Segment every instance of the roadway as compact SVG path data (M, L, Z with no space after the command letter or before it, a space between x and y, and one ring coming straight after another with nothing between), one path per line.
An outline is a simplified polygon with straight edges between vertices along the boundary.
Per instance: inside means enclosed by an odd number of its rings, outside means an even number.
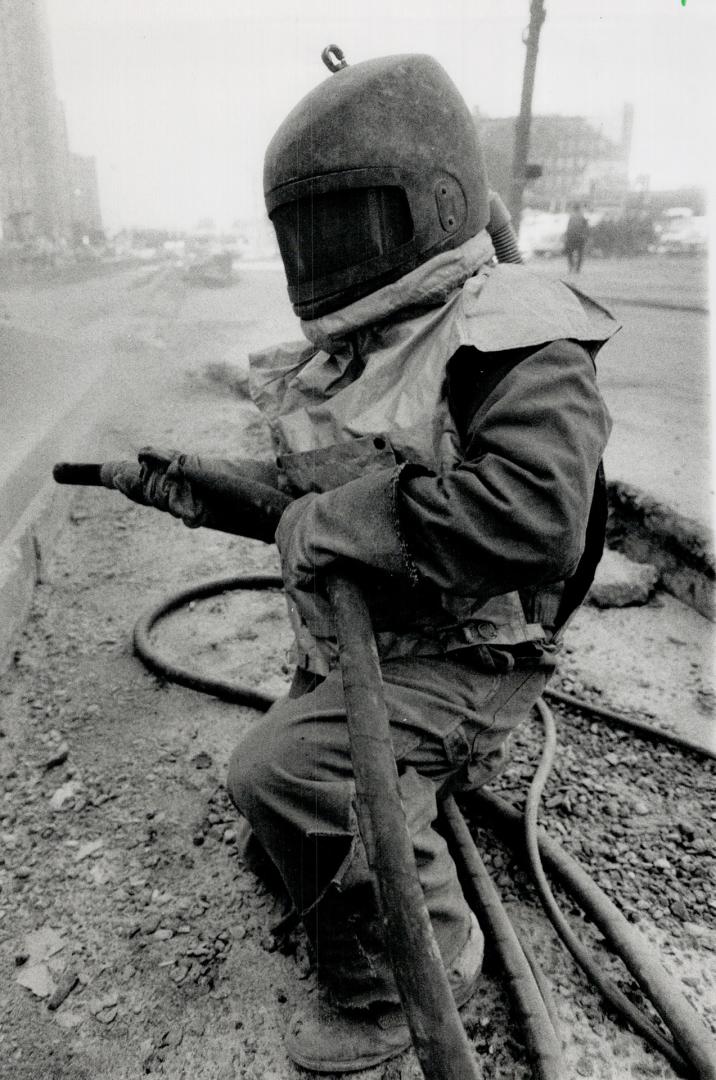
M649 493L686 516L711 526L714 502L714 480L712 462L708 316L697 313L626 305L612 305L612 310L622 323L622 329L603 349L597 361L601 387L615 423L605 458L605 467L610 478L626 481Z
M617 260L586 259L582 273L565 279L607 305L622 324L622 329L597 358L600 382L614 419L614 428L604 463L611 478L631 482L686 516L713 527L714 485L712 421L708 262L703 258L683 256L646 256ZM537 272L558 278L566 273L565 259L538 260L531 264Z

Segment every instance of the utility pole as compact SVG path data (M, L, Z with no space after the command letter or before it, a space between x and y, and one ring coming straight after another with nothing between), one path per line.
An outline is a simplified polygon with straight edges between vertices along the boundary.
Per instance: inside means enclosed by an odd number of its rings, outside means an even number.
M520 112L516 122L510 206L510 211L514 228L517 233L519 228L529 149L532 101L540 33L546 14L543 0L531 0L529 26L523 38L526 48L526 56L523 77Z

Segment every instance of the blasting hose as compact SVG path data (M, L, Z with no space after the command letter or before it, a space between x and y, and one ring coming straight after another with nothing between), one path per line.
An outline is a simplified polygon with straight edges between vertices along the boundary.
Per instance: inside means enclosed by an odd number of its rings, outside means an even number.
M692 1067L687 1067L670 1048L669 1059L680 1074L697 1076L703 1080L712 1080L716 1074L716 1051L712 1037L678 989L673 980L654 959L653 950L610 899L590 877L578 861L570 855L541 829L533 818L529 826L534 832L542 861L583 909L623 961L672 1031L676 1042ZM518 853L524 854L526 841L524 814L494 793L483 790L471 794L470 799L487 824Z
M504 969L510 993L524 1030L526 1046L536 1080L561 1080L563 1074L560 1029L549 986L536 961L514 928L454 798L451 794L443 801L441 809L443 821L447 827L451 853L457 865L466 899L475 910L484 929L490 933L490 939Z
M335 621L357 798L358 825L369 863L377 878L391 965L418 1057L427 1080L479 1080L476 1058L459 1015L432 928L416 866L415 856L401 797L380 668L369 612L359 586L348 576L334 571L328 578L328 590Z
M556 746L556 727L552 714L542 700L536 706L545 729L545 745L539 765L529 788L524 815L526 846L530 870L545 912L573 957L606 999L627 1021L631 1027L662 1053L682 1075L686 1072L684 1060L671 1044L611 980L572 930L556 902L541 864L537 834L539 802L553 763ZM645 941L639 945L646 956L647 950Z
M336 628L355 783L358 824L369 862L377 879L392 969L414 1046L426 1077L430 1080L478 1080L477 1061L458 1012L427 911L401 797L380 668L369 612L360 589L345 573L335 572L328 575L328 587ZM134 637L135 652L153 669L167 679L266 711L275 699L249 687L236 687L219 680L199 680L168 660L156 663L150 637L152 628L160 618L188 603L234 589L275 588L283 583L276 576L258 575L215 581L175 594L137 622ZM264 523L275 518L272 533L289 498L261 483L237 481L232 501L257 504ZM89 465L56 465L54 479L63 483L103 484L100 468ZM194 483L204 478L192 477Z

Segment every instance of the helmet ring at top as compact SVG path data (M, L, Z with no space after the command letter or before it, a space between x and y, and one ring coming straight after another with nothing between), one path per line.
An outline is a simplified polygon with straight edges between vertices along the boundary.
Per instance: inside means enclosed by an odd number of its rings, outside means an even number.
M348 66L342 49L333 43L324 48L321 54L321 58L328 69L334 73Z

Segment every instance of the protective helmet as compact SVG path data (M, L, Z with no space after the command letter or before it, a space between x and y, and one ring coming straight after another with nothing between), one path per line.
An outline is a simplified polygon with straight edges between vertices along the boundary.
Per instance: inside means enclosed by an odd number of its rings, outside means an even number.
M428 55L396 55L343 67L306 95L284 120L267 148L264 166L264 191L267 210L274 226L287 278L289 295L296 315L309 319L334 311L397 279L440 252L456 248L485 227L489 217L487 181L474 118L444 69Z

